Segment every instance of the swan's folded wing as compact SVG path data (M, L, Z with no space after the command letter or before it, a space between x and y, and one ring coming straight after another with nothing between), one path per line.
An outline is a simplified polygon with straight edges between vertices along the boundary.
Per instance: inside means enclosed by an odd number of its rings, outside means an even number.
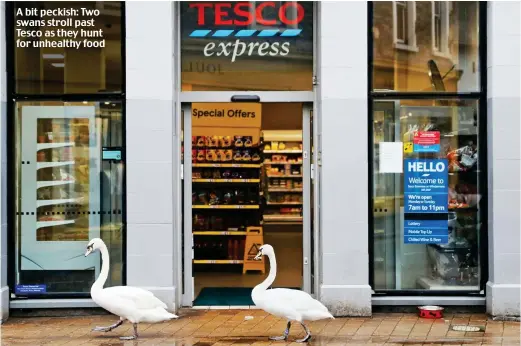
M152 309L160 307L161 308L167 309L166 304L154 296L152 292L137 287L125 286L117 286L103 289L104 293L115 296L132 301L139 309Z
M276 288L274 289L266 290L264 294L269 299L275 302L276 300L282 304L289 304L295 307L299 311L314 310L318 310L327 312L328 310L322 303L315 299L310 295L306 292L300 290L281 288Z

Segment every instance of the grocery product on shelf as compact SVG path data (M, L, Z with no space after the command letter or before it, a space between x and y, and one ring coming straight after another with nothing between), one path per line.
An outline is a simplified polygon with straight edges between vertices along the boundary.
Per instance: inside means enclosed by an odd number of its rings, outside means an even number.
M194 264L200 265L217 264L242 264L243 260L247 226L260 226L259 207L259 190L261 159L261 154L258 141L254 140L252 136L232 135L228 136L192 136L192 196L194 247Z
M302 221L303 185L302 179L303 175L303 160L302 131L263 131L263 146L264 150L263 173L263 193L266 201L263 213L263 220L268 223L272 222L277 223L286 222L297 223ZM293 206L290 208L285 206Z

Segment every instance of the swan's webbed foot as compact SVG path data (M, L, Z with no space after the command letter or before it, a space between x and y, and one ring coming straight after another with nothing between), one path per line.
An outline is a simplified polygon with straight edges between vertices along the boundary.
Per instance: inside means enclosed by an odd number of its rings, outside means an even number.
M291 321L288 321L286 330L285 330L283 335L281 336L269 337L270 340L275 341L282 341L282 340L286 341L288 338L289 332L291 325Z
M295 340L295 342L300 343L304 343L308 342L311 338L312 337L311 334L307 334L304 338Z
M306 335L305 337L301 339L295 340L297 343L303 343L307 342L312 338L311 333L307 327L304 323L300 322L300 323L304 329L306 333Z
M134 334L132 336L120 337L120 340L136 340L138 337L139 336L137 330L137 323L135 323L133 324Z
M103 332L109 332L123 324L123 320L121 320L116 323L110 326L104 327L100 327L98 326L92 329L92 331Z

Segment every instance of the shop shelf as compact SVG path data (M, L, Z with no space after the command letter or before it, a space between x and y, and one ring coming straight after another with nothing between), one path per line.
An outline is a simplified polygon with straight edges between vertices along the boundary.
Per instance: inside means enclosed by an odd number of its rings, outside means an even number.
M262 164L248 164L228 163L223 163L219 164L213 163L196 163L191 165L193 166L191 167L202 167L223 168L260 168Z
M268 192L301 192L304 190L300 188L294 189L276 188L268 188Z
M193 235L205 235L207 236L224 235L242 236L246 235L246 232L240 231L195 231L194 230Z
M41 188L45 187L56 186L71 184L75 183L75 181L71 180L64 180L62 181L38 181L37 184L37 188Z
M244 261L242 260L193 260L193 263L196 264L243 264Z
M282 162L268 161L264 161L263 165L287 165L285 164L294 165L302 165L303 163L302 161L298 162Z
M267 205L301 205L304 203L300 202L267 202Z
M192 180L193 183L259 183L261 179L199 179L197 178Z
M264 150L263 153L266 154L301 154L302 152L302 150L298 149L289 149L285 150Z
M60 148L65 147L74 146L74 142L66 142L62 143L41 143L37 144L37 151L42 150L54 148Z
M36 227L37 229L47 227L57 226L69 224L72 224L76 221L72 220L56 220L54 221L41 221L36 223Z
M193 205L192 208L195 209L259 209L259 205Z
M38 162L37 165L37 169L41 169L45 168L56 167L71 165L75 164L75 162L73 161L63 161L61 162Z
M262 219L266 222L301 222L303 221L303 217L299 215L278 215L274 214L276 215L264 215Z
M65 204L69 203L73 203L77 201L76 199L57 199L55 200L38 200L37 203L37 208L45 206L54 205Z
M268 178L302 178L302 175L267 175Z

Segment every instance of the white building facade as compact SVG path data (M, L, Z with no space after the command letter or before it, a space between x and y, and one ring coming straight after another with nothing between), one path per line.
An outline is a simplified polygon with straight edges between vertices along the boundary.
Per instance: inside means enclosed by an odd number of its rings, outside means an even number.
M107 285L131 285L150 289L172 309L194 306L207 284L204 267L221 260L212 258L209 263L197 262L196 210L193 195L198 166L187 158L193 148L184 139L206 127L189 115L197 108L211 109L216 104L236 104L246 108L260 103L263 117L260 131L263 145L282 141L268 139L284 117L283 105L293 104L299 115L302 189L300 216L295 244L299 269L297 284L279 284L306 290L327 305L335 316L370 316L374 306L395 305L481 306L493 316L520 316L520 94L520 21L510 19L521 15L520 2L328 2L279 4L275 10L259 1L237 11L233 3L205 8L172 2L129 2L117 6L98 3L99 21L106 31L107 47L95 50L80 50L81 59L71 50L23 50L17 47L15 12L24 4L1 2L0 25L1 164L0 310L4 321L12 308L95 308L88 291L101 266L98 256L88 263L69 259L83 252L89 238L101 237L111 252L111 274ZM221 43L238 41L272 45L290 42L287 56L253 53L251 60L231 62L217 53ZM408 170L407 163L447 165L438 173L437 194L406 185L415 175ZM44 187L82 185L45 196ZM214 34L218 30L246 31L234 39ZM264 238L283 243L270 229L264 220ZM277 34L259 38L247 31L275 30ZM208 30L208 41L196 41L195 30ZM415 205L433 206L436 212L415 212ZM57 158L38 153L63 147ZM271 201L260 202L265 221ZM414 204L412 195L432 202ZM65 169L62 162L74 162L77 168ZM287 29L297 36L280 36ZM415 136L432 136L423 143ZM228 127L211 123L208 128ZM267 124L271 112L276 120Z

